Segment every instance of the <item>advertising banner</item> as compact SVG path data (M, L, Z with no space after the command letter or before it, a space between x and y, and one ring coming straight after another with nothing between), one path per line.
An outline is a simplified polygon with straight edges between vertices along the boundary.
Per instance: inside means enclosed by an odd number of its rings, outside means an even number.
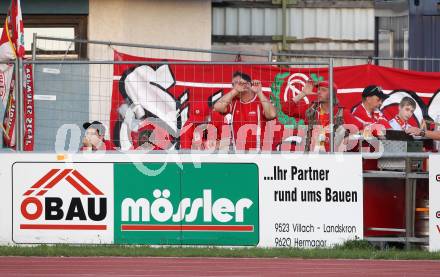
M193 154L145 155L135 155L136 159L128 155L106 154L91 162L87 155L79 155L67 163L48 161L46 154L28 154L12 164L12 242L17 243L48 243L178 245L257 246L266 247L292 247L305 248L328 247L350 240L363 238L363 202L361 155L250 155L236 154L200 155L195 158Z
M13 241L17 243L92 243L96 244L113 242L113 165L109 163L75 163L71 164L57 163L18 163L13 164L13 185Z
M260 246L275 247L293 247L298 248L329 247L347 240L363 238L363 201L362 178L362 166L360 156L351 155L342 157L343 162L337 162L337 156L331 155L309 156L305 158L291 160L273 161L264 163L260 167L263 176L260 177L261 212L260 210L261 226Z
M429 168L430 166L429 175L429 251L440 251L440 155L436 154L431 154L429 157Z
M138 170L134 164L115 164L115 243L154 244L217 245L257 245L259 232L258 211L258 168L256 164L220 163L203 163L200 168L195 168L193 164L183 164L181 169L177 164L169 163L159 175L153 176L147 176ZM163 164L157 164L146 163L147 168L161 167Z

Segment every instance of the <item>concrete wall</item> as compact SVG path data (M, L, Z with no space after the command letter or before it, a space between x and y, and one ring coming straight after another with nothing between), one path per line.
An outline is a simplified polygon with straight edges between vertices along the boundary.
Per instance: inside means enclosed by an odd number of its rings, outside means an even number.
M125 42L157 45L211 49L211 0L127 0L123 1L119 0L90 0L89 5L88 38L91 40L97 40ZM89 48L89 58L99 57L103 51L95 51ZM184 58L188 58L188 53L182 52L173 54Z
M154 45L211 49L211 0L205 0L117 0L89 0L88 39L96 40L148 44ZM113 66L109 65L92 65L90 69L90 120L99 120L108 126L110 115L110 103L112 90ZM101 59L108 60L113 60L113 49L134 55L148 57L199 60L211 60L209 54L127 47L111 47L100 45L88 45L88 55L91 60Z

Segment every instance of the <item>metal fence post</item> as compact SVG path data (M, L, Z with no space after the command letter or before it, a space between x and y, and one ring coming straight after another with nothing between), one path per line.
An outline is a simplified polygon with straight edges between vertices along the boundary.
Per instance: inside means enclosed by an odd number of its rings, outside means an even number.
M330 109L329 113L330 117L330 152L334 154L334 93L337 93L333 91L333 59L332 57L329 61L329 81L330 105Z
M414 236L414 227L415 219L414 215L415 211L415 179L410 179L408 175L411 171L411 158L407 157L405 160L405 239L406 237L405 243L405 247L408 251L411 247L411 240Z
M33 33L32 49L32 60L35 60L36 59L36 55L37 41L37 33Z
M23 64L21 58L17 58L15 62L15 88L16 112L15 110L16 118L15 132L16 134L15 138L16 142L16 150L21 152L23 149L23 89L22 84Z
M18 81L19 75L19 68L18 70L19 65L18 58L14 60L14 73L15 77L14 86L14 98L16 102L16 117L18 117L18 112L17 105L18 107L19 87L19 79ZM15 140L16 150L19 151L20 140L18 135L20 131L19 128L19 124L15 124L14 128L15 130Z

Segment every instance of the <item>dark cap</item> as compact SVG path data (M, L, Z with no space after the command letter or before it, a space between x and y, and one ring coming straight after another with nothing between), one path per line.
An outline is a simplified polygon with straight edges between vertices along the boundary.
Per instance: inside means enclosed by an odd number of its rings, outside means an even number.
M87 122L83 123L83 127L86 131L89 127L91 127L97 130L100 136L101 135L105 135L105 127L101 122L97 121L92 121L94 122Z
M366 97L376 96L382 99L383 100L389 97L387 96L389 95L384 94L381 87L376 85L370 85L365 88L362 93L362 98L368 98Z

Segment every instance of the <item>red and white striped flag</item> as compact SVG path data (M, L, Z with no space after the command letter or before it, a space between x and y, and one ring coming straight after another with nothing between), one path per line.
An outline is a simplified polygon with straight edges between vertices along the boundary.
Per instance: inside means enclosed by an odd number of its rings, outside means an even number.
M12 0L8 12L4 25L2 34L0 38L0 96L2 107L0 114L0 123L3 124L2 129L5 144L9 147L15 147L15 127L14 129L16 118L16 102L14 98L14 89L19 89L14 87L14 79L16 78L13 64L8 63L8 62L17 58L23 58L25 54L24 41L24 30L20 2L20 0Z
M24 39L24 30L21 10L20 1L18 0L12 0L8 12L4 25L2 34L0 40L0 61L3 62L17 58L21 58L25 56Z

